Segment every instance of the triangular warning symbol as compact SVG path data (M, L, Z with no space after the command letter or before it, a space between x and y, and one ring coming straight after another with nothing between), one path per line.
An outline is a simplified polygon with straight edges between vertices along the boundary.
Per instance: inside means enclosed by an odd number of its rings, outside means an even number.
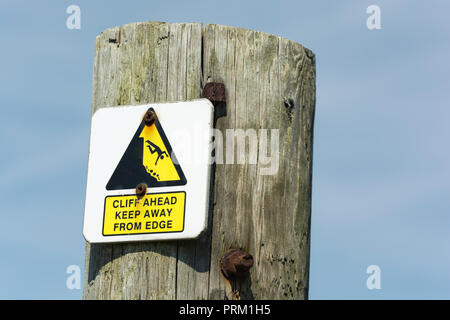
M186 179L161 125L157 118L153 125L148 126L142 121L106 186L106 190L134 189L140 183L145 183L149 187L159 187L185 185ZM154 111L152 107L150 111Z

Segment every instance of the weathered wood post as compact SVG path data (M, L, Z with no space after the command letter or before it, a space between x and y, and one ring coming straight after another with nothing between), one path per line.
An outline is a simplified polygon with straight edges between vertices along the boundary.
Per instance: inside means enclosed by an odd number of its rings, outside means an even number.
M313 129L315 103L315 57L311 51L298 44L283 38L260 32L216 25L206 25L203 29L200 23L175 24L150 22L130 24L107 30L96 38L93 86L92 112L107 106L188 100L201 97L202 87L206 82L220 82L226 85L226 116L218 119L216 127L226 136L226 129L255 129L260 141L265 129L269 147L273 129L279 129L279 166L274 175L261 174L261 168L269 166L261 162L238 164L216 164L208 230L197 240L116 244L86 244L84 299L306 299L308 295ZM253 255L254 263L247 278L230 282L221 274L220 259L229 248L240 248Z

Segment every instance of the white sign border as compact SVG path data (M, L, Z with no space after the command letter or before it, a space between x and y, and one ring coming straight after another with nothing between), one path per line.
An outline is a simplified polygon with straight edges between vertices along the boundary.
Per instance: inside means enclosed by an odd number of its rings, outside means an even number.
M104 243L191 239L197 238L207 227L208 218L211 170L212 166L209 162L212 150L212 132L214 116L214 107L208 99L196 99L196 100L167 103L158 103L109 107L99 109L92 115L85 206L83 229L83 237L90 243ZM154 193L182 191L186 192L185 224L183 232L137 234L106 236L102 235L104 209L104 201L106 196L133 194L134 189L113 190L109 191L105 188L108 181L140 124L145 113L150 107L154 109L168 139L171 144L187 180L187 184L183 186L149 188L147 194ZM201 162L187 161L179 148L177 152L176 142L180 139L176 135L176 129L182 127L188 128L197 126L202 142L199 150ZM115 129L120 126L120 130Z

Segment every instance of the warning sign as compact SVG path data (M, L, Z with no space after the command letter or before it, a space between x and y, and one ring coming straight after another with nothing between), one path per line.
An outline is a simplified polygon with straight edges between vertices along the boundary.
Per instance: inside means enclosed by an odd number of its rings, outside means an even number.
M83 234L88 243L103 243L176 240L197 238L207 227L210 199L211 178L212 131L214 116L214 107L207 98L188 101L137 105L104 107L95 111L92 117L91 127Z
M139 183L144 183L149 187L157 187L185 185L187 181L161 125L157 119L153 125L148 126L142 121L134 136L106 186L106 190L115 190L135 188ZM148 109L154 112L153 108Z
M110 196L105 198L103 232L103 236L114 235L143 234L154 233L182 232L184 228L184 220L186 196L185 192L173 192L169 193L146 194L142 199L138 200L135 195L119 196Z

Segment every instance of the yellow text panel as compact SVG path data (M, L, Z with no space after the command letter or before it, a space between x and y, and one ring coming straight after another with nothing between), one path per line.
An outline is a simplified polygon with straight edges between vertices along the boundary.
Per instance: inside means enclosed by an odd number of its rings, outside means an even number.
M148 194L138 201L136 195L114 196L109 196L105 198L105 202L103 226L103 236L114 235L123 235L138 234L157 233L182 232L184 228L185 203L186 197L185 192L172 192L164 193Z

